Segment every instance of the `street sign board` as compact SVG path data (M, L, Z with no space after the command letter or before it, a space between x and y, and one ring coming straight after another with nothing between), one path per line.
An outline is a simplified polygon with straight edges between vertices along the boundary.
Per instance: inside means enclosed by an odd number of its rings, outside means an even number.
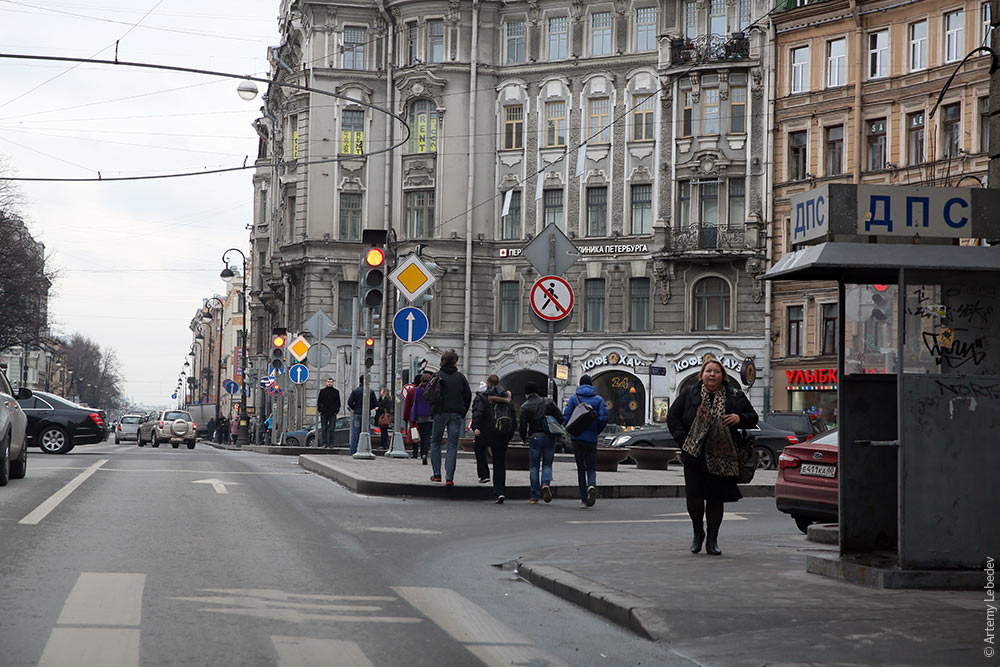
M554 223L550 223L531 241L523 248L521 253L540 274L562 274L580 258L580 251L566 235Z
M239 392L239 385L234 381L230 379L226 379L223 383L223 386L227 393L232 394Z
M401 396L404 400L408 397L409 393L414 389L414 385L410 383L403 385L400 392Z
M260 386L263 388L267 388L275 382L274 378L270 376L260 378Z
M268 387L268 391L271 396L278 397L282 396L284 392L280 385L273 383Z
M572 288L566 280L559 276L553 275L546 275L539 279L532 285L529 295L532 311L544 320L553 322L558 321L568 316L572 309L574 300Z
M294 384L303 384L309 377L309 372L307 367L300 363L290 367L288 373L289 377Z
M321 307L304 323L304 329L313 336L315 341L321 341L334 330L334 323Z
M324 343L320 343L311 345L307 354L307 362L318 368L322 368L326 366L332 361L333 354L330 348Z
M429 327L429 323L427 317L420 309L412 307L407 307L399 310L393 318L393 330L397 338L405 342L411 343L419 341L427 334Z
M411 302L428 290L436 281L434 275L421 260L418 256L411 254L398 263L396 268L388 275L389 280L395 285L405 299Z
M300 361L305 358L311 346L309 342L304 337L300 335L290 344L286 346L286 350L294 357L296 361Z

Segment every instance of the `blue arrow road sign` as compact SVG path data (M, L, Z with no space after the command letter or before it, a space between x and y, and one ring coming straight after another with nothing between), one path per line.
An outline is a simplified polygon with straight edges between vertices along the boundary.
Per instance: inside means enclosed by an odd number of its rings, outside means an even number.
M234 380L228 379L223 382L223 386L226 391L231 394L236 394L239 390L239 386Z
M271 376L267 377L261 378L260 383L261 388L267 388L276 381Z
M308 379L309 373L308 368L302 364L296 364L291 366L288 372L289 373L289 377L294 384L302 384Z
M398 339L410 343L419 341L428 333L429 325L427 317L420 309L412 307L407 307L398 311L393 319L393 330Z

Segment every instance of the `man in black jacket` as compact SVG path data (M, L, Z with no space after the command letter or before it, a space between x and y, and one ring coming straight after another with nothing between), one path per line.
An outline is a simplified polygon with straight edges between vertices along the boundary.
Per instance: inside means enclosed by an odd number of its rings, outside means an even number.
M528 382L524 388L526 399L520 408L519 429L522 441L528 442L530 467L529 471L530 503L537 504L540 496L547 503L552 501L550 486L555 445L554 438L548 434L545 424L545 417L550 416L561 424L563 420L561 411L550 399L538 395L538 389L536 383Z
M446 455L446 486L452 487L456 467L459 438L463 430L464 415L469 411L472 399L471 389L465 376L457 369L458 355L455 350L448 350L441 355L441 367L438 373L440 388L440 397L432 407L433 428L430 451L433 470L431 481L441 482L441 446L445 428L449 431Z
M335 425L341 404L339 391L334 387L333 378L327 378L325 387L318 393L317 406L321 421L319 436L319 446L332 448L334 444Z
M496 504L503 504L505 497L505 460L508 443L514 432L515 422L510 393L499 385L499 377L492 373L486 380L484 389L477 393L472 408L472 427L476 436L475 451L479 483L488 483L490 479L486 450L490 449L494 464L493 484Z
M350 441L350 455L356 454L358 441L363 421L368 425L365 427L370 429L370 411L376 407L377 399L373 390L369 390L369 412L367 415L363 414L364 380L364 376L359 376L359 386L352 390L348 400L347 406L352 412L352 423Z

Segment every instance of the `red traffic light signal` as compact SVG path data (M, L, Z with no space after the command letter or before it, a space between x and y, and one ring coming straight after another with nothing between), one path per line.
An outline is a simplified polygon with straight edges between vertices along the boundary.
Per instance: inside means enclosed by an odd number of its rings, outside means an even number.
M385 254L383 250L373 246L366 251L364 259L366 265L370 267L379 267L385 262Z
M272 342L273 347L280 348L284 347L286 340L285 336L277 335L273 337Z
M373 338L367 338L365 342L366 346L370 347L374 345L375 342Z

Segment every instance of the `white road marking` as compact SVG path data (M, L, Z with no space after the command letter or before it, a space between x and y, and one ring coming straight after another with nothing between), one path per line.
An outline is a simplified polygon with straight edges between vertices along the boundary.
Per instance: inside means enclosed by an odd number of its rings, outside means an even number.
M373 532L410 534L423 535L440 535L441 531L423 529L413 528L385 527L368 527L367 530Z
M109 459L102 459L87 468L19 521L20 524L31 525L36 525L42 520L87 479L106 463Z
M278 655L277 667L325 667L334 663L339 667L373 667L373 663L365 656L357 643L351 641L313 638L309 637L270 636Z
M543 664L555 666L567 664L537 647L531 641L493 617L482 608L450 589L439 588L393 587L396 592L458 642L465 644L466 648L484 663L492 667L508 666L514 664Z
M103 667L137 667L139 663L140 633L139 629L111 628L77 628L68 627L54 629L51 634L38 664L39 667L78 667L82 665L99 665Z
M334 602L396 602L396 597L300 595L289 594L269 589L209 589L218 595L199 597L172 597L173 600L197 602L210 606L201 607L200 611L247 616L294 623L315 621L386 623L419 623L423 620L418 617L406 617L383 615L381 604L334 604ZM363 612L358 614L346 614L342 612Z
M228 494L228 490L226 488L226 484L239 485L242 483L232 482L223 482L222 480L211 478L213 479L208 479L192 481L192 483L199 484L211 484L217 494Z

